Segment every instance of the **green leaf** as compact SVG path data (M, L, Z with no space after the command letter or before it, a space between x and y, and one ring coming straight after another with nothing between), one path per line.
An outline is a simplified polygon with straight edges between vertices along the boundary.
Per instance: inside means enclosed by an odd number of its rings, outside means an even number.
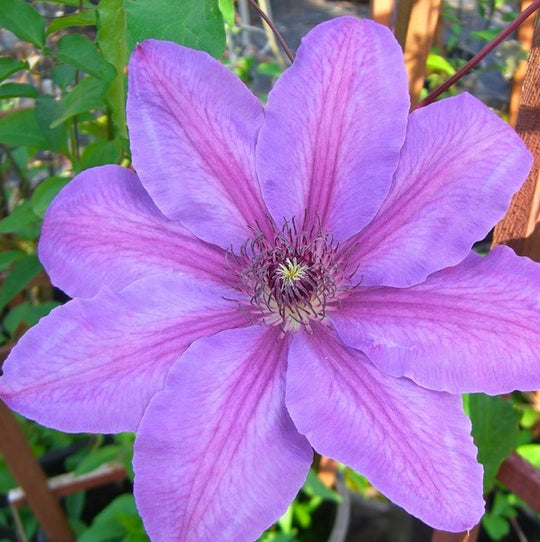
M23 41L31 42L39 48L43 48L45 44L45 19L30 5L23 0L0 0L0 27L5 28L10 31Z
M11 337L14 335L19 325L24 324L29 327L35 325L38 321L49 313L55 307L59 306L59 302L50 301L34 305L28 302L21 303L8 312L8 314L4 320L4 327Z
M28 255L22 257L15 262L5 279L0 289L0 311L4 308L14 296L29 284L42 271L42 267L39 261L35 255Z
M0 85L0 99L5 99L19 97L37 98L39 95L38 91L33 85L20 83L13 83L9 82L2 85Z
M68 155L67 142L67 128L64 124L51 129L51 124L58 118L62 116L65 110L65 106L64 102L55 99L52 95L45 94L40 96L36 101L35 117L40 130L47 144L47 148L56 152L62 152Z
M219 8L222 14L224 20L230 27L234 26L235 22L235 17L234 0L219 0Z
M0 119L0 142L8 145L17 146L22 145L42 149L48 149L48 144L42 134L36 119L35 109L23 109L14 112Z
M495 478L500 466L504 460L515 448L519 439L519 426L520 414L513 406L511 402L500 397L481 394L470 394L468 398L468 411L473 425L472 432L475 443L479 450L478 459L484 467L484 493L488 492L494 484Z
M430 53L427 58L426 67L428 71L435 72L440 72L446 75L450 76L454 75L456 71L452 65L442 56L434 53Z
M257 67L257 72L263 75L266 75L274 77L278 77L282 74L283 70L277 63L267 62L261 62Z
M122 158L123 150L123 144L118 138L110 141L103 141L103 140L92 143L86 147L81 158L80 167L81 170L88 169L92 167L108 164L118 164Z
M25 69L29 69L29 65L27 61L23 62L13 58L9 57L0 57L0 81L2 81L14 73L21 70Z
M7 216L0 221L0 233L15 233L37 222L40 222L40 218L35 214L29 201L26 201L19 205Z
M491 41L497 37L500 32L501 32L502 28L491 28L485 30L477 31L473 31L469 34L472 38L487 42Z
M0 271L4 271L8 268L18 259L25 255L25 253L21 251L17 250L8 250L0 252Z
M48 27L46 33L48 35L62 29L70 27L91 26L96 24L96 14L95 9L89 9L81 12L65 16L54 18Z
M538 469L540 469L540 444L529 443L518 446L516 450L518 454L529 462L533 465Z
M507 535L510 531L510 527L509 523L505 518L498 516L493 516L486 514L482 519L482 525L488 534L491 540L497 541L500 540Z
M74 81L77 70L76 68L68 64L58 64L53 70L51 75L52 79L62 90L66 90L69 85Z
M116 68L116 75L109 88L107 95L111 108L113 122L117 130L117 134L127 138L127 133L125 113L126 91L127 86L126 82L125 69L128 57L128 53L126 37L126 15L124 7L124 0L101 0L98 7L98 30L97 39L101 50L106 60Z
M320 497L325 500L328 500L334 502L341 502L342 499L340 495L331 489L327 488L322 482L313 470L310 469L308 473L307 479L304 485L303 490L307 495Z
M107 89L109 85L109 81L103 81L90 76L87 76L68 94L63 101L65 109L63 114L51 124L51 128L55 128L67 120L79 114L104 106L104 100Z
M59 40L58 45L57 57L61 60L89 74L98 79L110 82L116 75L114 67L108 62L89 39L80 34L69 34L64 36Z
M68 518L80 518L85 506L86 500L86 492L82 491L78 491L78 492L68 495L63 498L65 505Z
M77 466L74 473L77 476L93 471L102 465L113 460L117 460L121 450L120 446L114 445L107 445L92 451L87 455L84 458Z
M125 526L126 518L138 518L138 515L132 494L124 494L115 499L103 510L95 517L89 529L78 538L78 542L95 542L99 540L122 540L124 536L128 533ZM139 519L139 531L142 535L137 539L141 541L149 539L143 534L142 523ZM132 524L129 529L133 529Z
M41 182L36 188L32 196L31 201L33 211L38 217L43 217L50 203L58 193L70 180L70 178L60 177L50 177Z
M149 38L154 38L174 41L180 44L197 49L204 50L216 57L222 56L225 45L225 36L223 18L218 6L218 0L158 0L147 2L136 0L125 0L128 50L132 50L137 43Z

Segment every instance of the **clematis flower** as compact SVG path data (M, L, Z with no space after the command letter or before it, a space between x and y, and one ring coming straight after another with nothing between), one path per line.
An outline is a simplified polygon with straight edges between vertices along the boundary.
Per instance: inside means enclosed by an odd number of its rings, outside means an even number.
M359 470L388 498L436 528L457 532L472 527L483 514L482 473L459 394L471 392L502 393L540 388L540 363L534 347L539 328L539 266L502 246L483 258L470 250L502 216L530 168L531 157L515 133L477 100L465 93L410 113L402 52L388 29L367 21L343 18L321 24L304 39L292 67L281 76L264 107L232 73L206 54L166 42L148 40L136 47L129 66L128 119L135 171L109 165L80 173L53 201L44 222L38 253L53 283L74 298L26 333L5 363L0 395L13 410L62 431L137 432L134 455L136 501L149 535L156 541L249 540L255 538L284 512L306 478L314 450Z

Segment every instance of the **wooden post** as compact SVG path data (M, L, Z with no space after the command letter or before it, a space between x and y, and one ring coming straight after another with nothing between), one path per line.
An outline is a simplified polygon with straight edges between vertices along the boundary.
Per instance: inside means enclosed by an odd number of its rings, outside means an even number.
M523 87L522 104L519 111L516 129L534 157L534 162L530 173L524 185L513 198L508 212L501 222L495 227L493 245L506 244L512 247L518 254L528 256L536 261L540 261L540 118L540 70L540 17L537 16L532 48Z
M535 511L540 513L540 469L538 469L515 452L513 452L504 462L501 466L497 475L497 479L505 486L532 507Z
M50 540L56 542L71 542L75 540L73 533L58 502L48 487L47 480L37 461L33 456L25 437L13 414L4 403L0 400L0 451L18 484L24 489L28 503L43 529Z
M370 6L371 18L376 22L384 25L391 29L392 26L392 16L394 8L394 0L370 0Z
M405 63L409 79L409 91L411 99L411 108L416 105L425 80L427 58L436 33L442 2L441 0L405 0L399 3L395 34L404 51Z
M510 94L509 111L509 121L511 125L515 127L517 123L518 112L521 100L522 88L527 67L527 60L521 60L517 66L513 76ZM532 15L519 26L516 32L516 37L525 52L530 52L534 30L534 15ZM532 0L521 0L521 12L532 4Z

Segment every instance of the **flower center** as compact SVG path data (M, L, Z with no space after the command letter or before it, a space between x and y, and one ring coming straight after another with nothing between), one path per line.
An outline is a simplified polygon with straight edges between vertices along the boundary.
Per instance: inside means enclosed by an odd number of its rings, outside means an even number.
M250 297L251 305L259 310L263 323L270 325L278 325L286 332L295 332L301 325L309 326L311 322L324 319L326 312L336 304L342 292L348 289L348 282L343 274L344 262L336 256L338 244L333 242L332 237L318 228L313 228L309 231L298 231L293 219L284 225L281 231L276 232L273 238L267 238L262 233L258 233L244 244L239 258L242 269L240 275L241 287Z

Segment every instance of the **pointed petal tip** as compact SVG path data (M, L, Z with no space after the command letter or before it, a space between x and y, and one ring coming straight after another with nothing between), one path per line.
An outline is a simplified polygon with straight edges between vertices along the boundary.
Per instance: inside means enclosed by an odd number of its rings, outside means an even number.
M483 470L477 459L477 450L470 435L471 423L462 410L461 399L457 396L423 389L407 379L389 377L377 369L358 351L343 346L337 338L319 327L312 336L297 335L292 343L288 363L286 404L295 424L316 450L350 466L367 477L373 485L394 502L429 525L445 531L460 532L473 527L481 518L483 511Z

